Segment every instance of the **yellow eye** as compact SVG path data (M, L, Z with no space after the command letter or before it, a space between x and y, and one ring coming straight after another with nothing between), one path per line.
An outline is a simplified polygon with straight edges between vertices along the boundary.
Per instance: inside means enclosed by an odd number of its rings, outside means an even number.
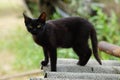
M30 26L31 29L34 27Z
M37 28L40 28L42 26L38 25Z

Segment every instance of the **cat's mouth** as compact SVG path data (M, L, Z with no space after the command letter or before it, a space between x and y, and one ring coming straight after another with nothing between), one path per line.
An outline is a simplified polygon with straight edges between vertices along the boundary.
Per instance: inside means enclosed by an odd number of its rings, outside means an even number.
M31 34L36 35L37 35L37 32L36 31L32 31Z

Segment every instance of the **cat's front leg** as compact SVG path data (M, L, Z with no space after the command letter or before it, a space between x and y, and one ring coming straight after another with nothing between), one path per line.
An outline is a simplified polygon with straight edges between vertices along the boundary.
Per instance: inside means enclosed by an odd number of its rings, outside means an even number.
M43 47L44 55L45 59L41 62L42 66L46 66L48 64L49 60L49 54L47 53L49 53L46 47Z
M56 48L51 48L50 51L50 59L51 67L51 71L56 71L57 59L57 57Z

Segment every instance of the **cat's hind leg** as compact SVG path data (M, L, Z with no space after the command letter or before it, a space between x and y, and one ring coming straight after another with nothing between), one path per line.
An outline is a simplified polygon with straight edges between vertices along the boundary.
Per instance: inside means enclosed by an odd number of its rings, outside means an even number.
M74 52L75 51L79 58L79 60L77 64L83 66L87 64L88 60L89 60L91 55L91 51L89 47L87 46L82 45L82 47L78 47L78 46L73 48Z

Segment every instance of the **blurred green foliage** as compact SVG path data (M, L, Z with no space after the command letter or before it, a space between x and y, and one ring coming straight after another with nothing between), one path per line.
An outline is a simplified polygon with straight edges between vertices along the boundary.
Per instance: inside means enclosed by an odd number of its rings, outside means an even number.
M112 11L110 16L108 16L103 12L102 11L100 8L95 8L97 12L97 15L89 18L89 19L94 25L97 31L99 41L102 40L107 41L111 43L113 43L120 44L119 38L120 40L119 36L120 32L118 31L120 30L117 17L115 13L113 12Z
M27 5L27 7L28 5L31 12L33 15L33 16L38 17L39 15L39 11L38 4L37 6L35 2L28 2Z
M111 11L111 14L109 16L104 13L101 8L96 7L92 8L97 11L97 15L92 17L89 17L89 21L91 21L95 27L97 32L97 36L99 41L106 41L113 44L120 45L120 29L118 21L118 17L116 16L115 12ZM108 55L103 52L100 53L100 54L102 58L102 59L117 60L115 59L119 60L120 59L110 55Z

